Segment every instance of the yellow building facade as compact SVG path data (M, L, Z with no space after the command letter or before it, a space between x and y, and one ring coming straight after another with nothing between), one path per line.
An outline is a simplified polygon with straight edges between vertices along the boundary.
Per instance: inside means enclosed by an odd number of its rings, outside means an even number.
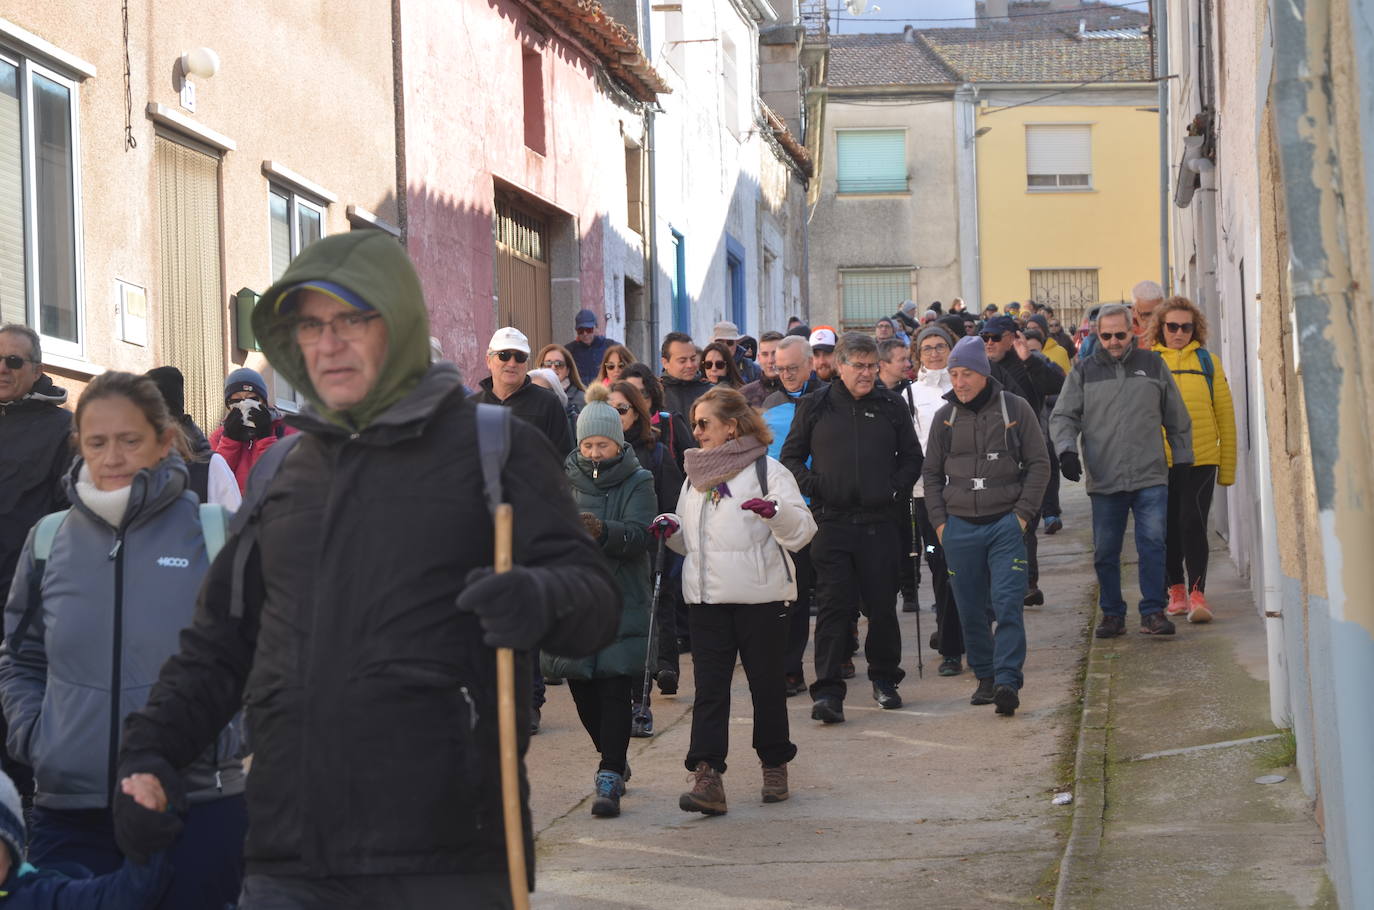
M1064 320L1099 302L1130 300L1130 289L1143 278L1159 279L1160 245L1157 114L1138 109L1153 106L1154 89L1146 84L1085 95L1081 103L1040 104L984 95L976 110L976 151L980 282L982 304L1035 300L1050 304ZM1068 174L1035 174L1036 170L1072 169ZM1016 96L1036 93L1018 85Z

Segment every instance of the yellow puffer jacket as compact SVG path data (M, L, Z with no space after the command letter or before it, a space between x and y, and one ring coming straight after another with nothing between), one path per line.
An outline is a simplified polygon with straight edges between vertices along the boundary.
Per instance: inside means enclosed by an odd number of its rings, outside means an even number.
M1053 338L1047 338L1044 343L1042 353L1063 370L1066 376L1072 368L1067 350Z
M1200 346L1195 340L1178 351L1157 343L1152 349L1160 355L1172 373L1192 420L1194 465L1219 465L1218 484L1228 486L1234 484L1236 460L1236 430L1232 397L1219 357L1210 351L1213 371L1213 386L1210 392L1197 351ZM1166 441L1166 454L1172 467L1172 459Z

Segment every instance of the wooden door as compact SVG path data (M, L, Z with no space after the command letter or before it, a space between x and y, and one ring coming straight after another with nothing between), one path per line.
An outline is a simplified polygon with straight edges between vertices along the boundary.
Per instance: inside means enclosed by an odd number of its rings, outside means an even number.
M552 332L550 271L548 261L548 230L546 218L507 196L496 199L496 227L498 324L513 326L528 336L533 352L553 341Z

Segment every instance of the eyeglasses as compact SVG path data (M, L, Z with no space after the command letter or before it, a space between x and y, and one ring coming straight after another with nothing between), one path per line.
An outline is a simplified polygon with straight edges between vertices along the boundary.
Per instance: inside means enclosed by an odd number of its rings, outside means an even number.
M1099 332L1100 337L1104 340L1125 340L1132 334L1124 330L1119 332Z
M1049 328L1053 331L1059 331L1061 328L1061 324L1057 322L1049 322Z
M715 339L719 342L727 346L727 347L734 348L737 344L736 340L724 339Z
M985 342L1000 342L1002 339L1005 333L980 333L979 338Z
M565 361L559 360L544 360L541 365L542 368L558 370L565 369L567 365Z
M295 321L294 332L298 344L308 346L320 343L326 325L338 339L344 341L356 340L364 335L370 322L381 317L381 313L352 311L341 313L327 321L310 318L303 318Z
M1194 327L1194 323L1183 323L1165 322L1165 328L1172 333L1180 333L1184 332L1191 333Z
M24 368L25 364L38 362L31 359L11 354L0 358L0 362L3 362L5 366L11 370L17 371Z
M936 344L928 345L924 345L919 348L919 353L923 355L928 354L934 354L949 350L949 346L942 342Z
M780 365L776 367L777 372L781 375L793 376L799 374L803 371L804 367L796 365L788 366L782 366Z
M619 413L623 415L630 412L632 409L629 404L615 404L611 406Z
M513 358L517 364L525 364L529 355L521 351L505 350L496 352L489 352L488 356L494 355L503 363L508 362Z
M875 362L862 363L854 362L846 363L846 365L857 372L873 372L877 370L879 365Z
M726 365L725 361L709 360L704 362L704 368L710 370L726 370Z

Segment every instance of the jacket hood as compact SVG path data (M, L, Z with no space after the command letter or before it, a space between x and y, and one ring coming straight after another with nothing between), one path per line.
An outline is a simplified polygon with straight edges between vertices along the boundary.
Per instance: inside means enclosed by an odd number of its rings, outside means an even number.
M392 237L380 231L358 231L326 237L306 248L277 282L267 289L253 311L252 327L271 365L304 395L320 418L349 429L362 429L415 388L430 365L428 318L419 278L403 247ZM319 280L346 288L382 315L388 331L388 348L378 381L363 401L343 412L325 408L308 376L302 352L291 335L292 314L283 308L298 285Z
M598 493L612 487L618 486L639 470L641 466L631 444L627 443L622 447L621 455L616 459L595 463L588 459L582 457L578 451L570 452L565 462L565 468L571 484L584 492Z
M11 406L21 403L32 405L48 404L59 407L66 403L68 396L67 389L56 386L49 375L41 374L28 394L14 402L2 403Z
M404 436L423 426L445 400L456 391L462 391L461 375L456 365L446 360L431 365L412 388L399 399L374 417L361 435L364 440L375 440L385 444L397 434ZM333 420L312 405L307 405L299 413L285 419L287 424L305 432L344 436L349 434L350 429Z
M133 478L129 500L120 530L148 520L181 497L189 486L189 474L181 456L175 450L155 466L138 472ZM63 480L69 502L97 522L107 523L81 500L77 482L84 465L84 460L78 455Z

